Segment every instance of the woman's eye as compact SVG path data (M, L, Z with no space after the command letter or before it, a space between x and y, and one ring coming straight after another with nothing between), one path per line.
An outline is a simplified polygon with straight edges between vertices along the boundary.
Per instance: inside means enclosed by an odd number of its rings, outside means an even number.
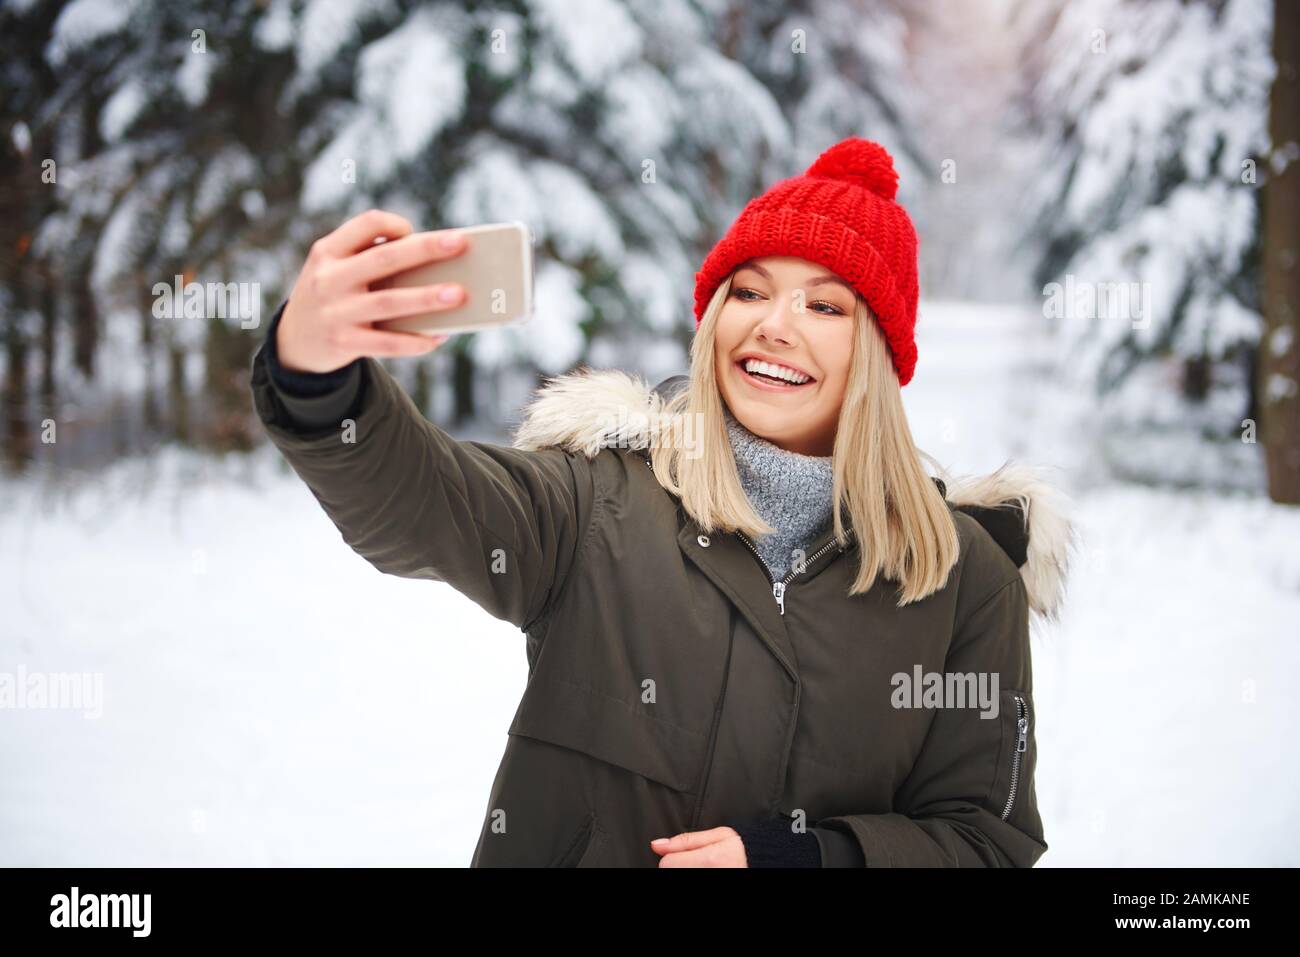
M844 315L843 310L834 304L829 302L819 300L809 304L809 308L824 315ZM731 295L741 301L752 302L764 297L753 289L746 287L736 287L731 290ZM817 307L826 307L823 310Z

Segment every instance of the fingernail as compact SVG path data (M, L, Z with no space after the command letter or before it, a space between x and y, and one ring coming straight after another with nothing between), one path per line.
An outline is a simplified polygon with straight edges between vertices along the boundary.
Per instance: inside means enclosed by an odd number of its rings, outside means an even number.
M659 838L651 841L652 844L656 845L669 843L670 839L666 838Z
M440 240L440 245L445 249L455 249L462 243L462 239L461 235L457 233L443 235Z
M459 290L455 287L448 286L441 289L438 294L439 300L445 302L455 302L459 297Z

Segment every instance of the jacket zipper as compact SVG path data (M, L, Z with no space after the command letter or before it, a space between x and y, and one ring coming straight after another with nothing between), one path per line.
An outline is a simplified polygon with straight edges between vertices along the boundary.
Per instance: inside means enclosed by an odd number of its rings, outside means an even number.
M780 580L773 579L771 573L754 544L746 534L737 532L738 537L748 546L758 559L759 563L772 586L773 595L777 602L780 614L784 616L784 599L786 587L796 577L805 571L823 554L835 547L839 547L838 543L833 539L811 556L805 559L801 571L791 570Z
M1027 750L1028 709L1023 697L1017 694L1014 698L1017 708L1017 726L1018 732L1016 748L1013 754L1013 758L1010 791L1007 801L1001 816L1002 820L1007 820L1011 812L1017 793L1021 760L1020 755Z
M737 534L756 556L762 569L772 586L773 595L778 605L779 613L784 616L784 598L786 586L801 572L791 571L780 580L774 580L769 569L755 546L748 536L738 532ZM839 547L837 542L833 539L811 556L804 560L804 571L816 561L820 556L834 547ZM653 473L653 465L650 458L643 459ZM854 534L850 529L848 535Z

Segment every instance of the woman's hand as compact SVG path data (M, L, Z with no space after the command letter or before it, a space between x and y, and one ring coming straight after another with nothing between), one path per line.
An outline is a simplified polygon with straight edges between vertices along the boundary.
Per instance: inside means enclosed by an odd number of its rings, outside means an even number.
M725 826L703 831L685 832L670 838L660 838L651 842L651 848L662 856L658 867L748 867L744 844L738 833L730 827Z
M465 288L456 282L372 291L369 284L388 276L433 261L459 255L467 246L468 238L455 229L413 233L413 225L400 215L373 209L351 219L313 244L278 324L276 348L282 367L298 372L325 373L339 369L361 356L388 357L419 355L433 351L450 336L373 329L372 322L458 306L464 300ZM380 236L387 241L375 245Z

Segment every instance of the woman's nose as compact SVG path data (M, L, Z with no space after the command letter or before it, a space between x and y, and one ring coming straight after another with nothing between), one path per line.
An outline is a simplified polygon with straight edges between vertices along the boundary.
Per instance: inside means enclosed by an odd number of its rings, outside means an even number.
M792 337L794 324L799 311L799 297L797 292L791 294L774 297L771 308L760 323L757 331L770 338L779 338L788 342Z

